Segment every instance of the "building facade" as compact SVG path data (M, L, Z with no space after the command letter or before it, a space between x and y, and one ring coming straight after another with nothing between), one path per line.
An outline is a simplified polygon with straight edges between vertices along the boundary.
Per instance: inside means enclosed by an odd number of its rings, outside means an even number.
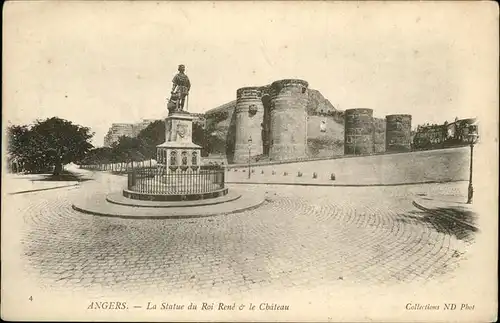
M460 119L456 118L454 122L450 123L446 122L442 124L422 125L418 126L413 139L413 149L420 150L442 148L466 145L468 144L468 135L470 131L477 132L478 126L476 118Z
M140 132L146 128L150 124L156 121L156 119L145 119L138 123L113 123L109 129L104 139L104 147L110 147L119 140L120 137L124 136L133 138L138 136Z

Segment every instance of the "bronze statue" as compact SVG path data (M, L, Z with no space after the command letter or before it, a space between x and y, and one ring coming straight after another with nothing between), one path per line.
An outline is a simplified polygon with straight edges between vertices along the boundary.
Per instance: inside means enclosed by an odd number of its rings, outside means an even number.
M168 108L169 112L176 111L183 111L186 98L189 92L191 85L188 76L184 73L185 69L185 65L179 65L178 69L179 73L176 74L172 81L173 85L171 93L171 97L168 104Z

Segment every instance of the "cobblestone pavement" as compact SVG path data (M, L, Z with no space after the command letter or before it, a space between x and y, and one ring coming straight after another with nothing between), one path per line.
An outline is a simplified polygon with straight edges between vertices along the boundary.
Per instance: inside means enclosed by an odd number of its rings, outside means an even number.
M23 245L23 259L27 262L30 273L39 278L41 283L56 289L115 290L141 293L147 290L202 293L207 295L236 294L269 288L291 290L352 283L395 284L400 282L427 281L453 275L453 270L465 256L464 252L472 241L458 240L444 228L436 228L435 224L418 220L426 215L412 206L412 197L418 194L447 195L463 195L463 185L455 183L397 187L323 187L267 186L269 201L259 208L242 213L207 218L170 220L136 220L96 217L79 213L71 208L72 199L96 190L122 187L123 178L104 174L97 181L85 183L79 188L53 192L37 192L24 196L11 196L13 202L20 205L18 216L24 216ZM241 189L253 189L248 185L241 185Z

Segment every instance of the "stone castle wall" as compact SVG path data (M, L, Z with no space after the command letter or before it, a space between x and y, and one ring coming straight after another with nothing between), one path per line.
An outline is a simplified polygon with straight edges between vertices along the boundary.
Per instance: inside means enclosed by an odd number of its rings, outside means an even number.
M206 134L205 143L205 148L209 151L210 155L219 158L227 159L228 162L232 162L234 154L235 139L236 133L236 113L235 115L236 100L227 103L215 109L205 112L205 130Z
M373 140L374 144L374 153L378 153L385 152L386 150L386 120L381 118L374 118L374 136Z
M262 160L282 160L306 157L326 157L347 154L363 154L386 152L386 137L398 143L400 149L406 149L411 141L411 116L402 118L404 131L394 130L391 123L386 130L386 118L373 118L373 109L351 109L344 111L339 111L316 90L308 88L306 80L286 79L264 86L245 87L238 90L236 100L206 112L206 129L213 135L207 140L210 144L210 157L224 160L230 163L248 163L248 138L252 137L251 159L255 161ZM254 105L255 112L250 111L250 105ZM391 147L388 151L397 148Z
M344 153L344 127L343 122L338 124L338 118L328 115L309 115L307 123L307 155L310 157L329 157L343 155Z

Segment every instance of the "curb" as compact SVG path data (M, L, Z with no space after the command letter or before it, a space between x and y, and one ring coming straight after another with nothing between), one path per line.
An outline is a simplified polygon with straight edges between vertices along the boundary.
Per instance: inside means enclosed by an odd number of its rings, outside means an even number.
M72 204L72 208L77 211L86 214L103 217L114 218L130 219L143 220L171 220L201 218L233 214L240 213L246 211L255 209L259 207L268 200L264 199L257 204L244 208L237 209L233 211L216 213L212 213L192 215L184 215L162 216L140 216L142 217L123 215L119 215L107 213L99 213L86 210L78 207Z
M337 184L315 183L303 183L291 182L292 183L277 182L271 183L253 182L226 181L226 184L239 184L262 185L281 185L304 186L315 186L338 187L379 187L402 186L410 185L433 184L440 184L458 182L463 182L467 180L448 180L446 181L432 181L412 182L406 183L376 184Z
M78 186L81 184L77 183L75 184L68 185L62 186L54 187L38 189L22 191L10 193L6 193L9 195L15 195L29 193L42 191L58 189L62 188L66 188L71 187Z
M440 216L445 217L454 221L461 224L466 227L470 230L476 232L480 230L475 226L469 223L458 220L452 216L449 215L443 212L439 212L428 208L419 203L415 200L413 200L412 204L418 209L422 211L427 212L435 216Z
M235 195L231 193L221 196L217 198L212 198L201 200L196 200L195 204L189 204L189 202L181 201L155 201L157 202L146 200L136 200L124 197L123 194L117 193L111 193L106 196L106 201L110 203L128 207L141 208L173 208L175 207L180 208L185 207L204 206L215 205L223 203L232 202L242 197L239 194Z

